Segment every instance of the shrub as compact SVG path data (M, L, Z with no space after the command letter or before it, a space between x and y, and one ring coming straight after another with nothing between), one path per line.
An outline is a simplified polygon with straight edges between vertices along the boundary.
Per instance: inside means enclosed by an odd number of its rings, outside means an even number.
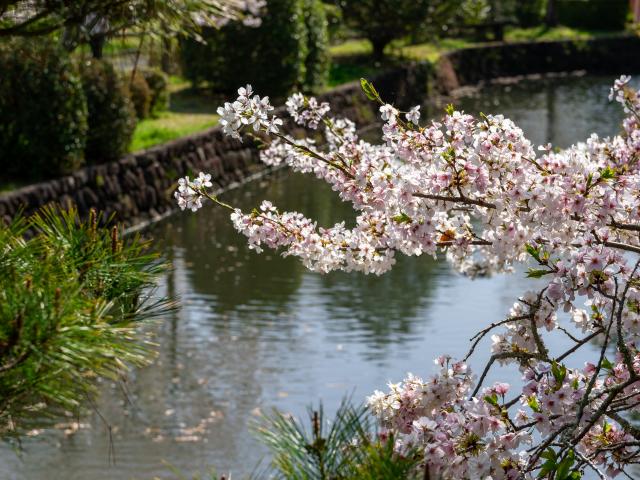
M302 0L273 0L268 3L268 10L262 17L261 25L256 28L248 28L233 22L220 29L205 28L201 34L206 44L193 39L183 39L181 43L181 53L185 75L195 84L205 81L214 89L221 92L235 91L237 85L250 83L263 92L272 96L284 96L294 88L303 85L305 80L305 61L307 50L307 39Z
M333 44L341 42L349 38L349 32L344 23L342 11L338 6L331 3L323 3L327 20L329 40Z
M305 59L307 55L307 40L302 1L298 0L273 0L268 3L268 12L262 19L262 26L256 31L260 42L254 46L257 54L255 65L257 69L252 77L260 79L255 84L257 88L264 88L275 96L282 96L304 83L305 75ZM249 28L244 31L251 33Z
M558 21L562 24L572 27L602 30L623 30L629 11L629 4L628 0L557 0L557 9Z
M375 57L379 58L383 56L384 49L392 40L403 37L425 22L428 17L432 0L344 0L341 4L345 20L372 43Z
M129 93L113 66L104 61L92 60L82 65L82 82L87 102L89 115L88 120L89 128L85 155L88 163L96 164L117 159L127 152L135 127L135 114L133 105L129 97Z
M18 220L9 226L0 224L0 360L0 438L9 434L17 427L26 427L25 423L30 415L56 413L61 409L74 411L95 393L95 377L118 379L126 370L126 365L143 365L149 360L149 346L138 333L142 321L165 311L168 304L149 300L144 292L155 286L156 277L163 269L148 252L148 245L135 238L124 241L116 230L98 227L98 217L92 212L88 221L82 222L75 212L46 209L27 221ZM33 233L26 237L27 227Z
M146 81L151 93L150 104L150 113L156 113L168 109L169 105L168 76L158 69L146 69L141 71L141 73Z
M304 16L307 33L307 55L305 61L305 71L304 90L310 92L315 92L321 89L326 83L328 75L330 63L330 59L328 53L328 25L324 5L320 0L304 0Z
M23 40L5 41L0 46L0 159L1 176L28 180L56 176L70 172L82 165L87 127L87 108L80 81L67 54L53 42L39 42Z
M151 90L145 78L141 72L137 71L132 75L127 75L124 80L129 90L131 100L134 106L136 117L140 120L146 119L149 115L152 96Z
M277 411L265 415L253 425L257 437L271 452L273 456L269 471L275 478L371 480L376 479L394 479L415 480L425 478L418 468L421 458L417 449L409 448L405 455L398 455L394 450L394 436L378 435L366 407L351 405L348 398L343 400L332 419L327 421L322 403L318 409L308 408L306 421Z

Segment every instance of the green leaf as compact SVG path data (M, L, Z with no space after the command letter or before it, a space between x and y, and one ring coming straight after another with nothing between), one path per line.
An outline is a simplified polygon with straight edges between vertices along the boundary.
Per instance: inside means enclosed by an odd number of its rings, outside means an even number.
M554 377L556 381L557 385L561 385L565 379L567 370L565 366L554 361L552 364L551 372Z
M587 190L591 187L593 179L593 174L591 173L590 172L587 178L586 187Z
M381 101L379 94L371 82L361 77L360 81L362 90L365 94L369 100L377 101Z
M566 480L569 478L571 467L573 466L575 459L573 450L569 450L566 456L558 465L556 472L555 479L558 480Z
M454 105L452 104L448 104L445 109L445 111L448 115L452 115L454 113L455 109Z
M526 244L525 247L526 251L535 259L540 262L540 250L537 248L529 244Z
M549 448L541 454L541 458L543 458L549 460L555 461L557 458L556 452L553 449Z
M553 460L549 460L542 465L540 471L537 478L541 478L552 472L556 469L556 464Z
M527 404L534 412L539 413L541 411L539 403L537 399L534 395L533 395L528 398ZM543 458L547 458L545 457L544 456L545 454L543 453ZM552 449L551 452L553 452ZM554 455L555 457L555 452Z
M613 369L613 365L605 356L602 361L602 367L608 370L609 370Z
M614 170L613 169L609 167L605 167L605 168L601 170L600 175L601 178L606 180L615 178L616 175Z
M397 223L409 223L412 221L411 217L406 214L406 213L403 212L393 217L393 220Z
M497 395L495 393L491 395L486 395L484 398L485 401L490 404L496 407L499 407Z
M545 275L552 273L551 271L542 269L537 269L529 268L527 274L527 278L540 278L544 276Z
M556 453L553 449L549 448L541 454L541 458L548 460L542 465L537 478L541 478L552 472L556 470L556 461L557 457Z

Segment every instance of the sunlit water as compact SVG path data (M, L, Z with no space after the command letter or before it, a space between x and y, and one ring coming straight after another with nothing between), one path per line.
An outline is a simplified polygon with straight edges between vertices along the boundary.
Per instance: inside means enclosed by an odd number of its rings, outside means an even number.
M388 380L400 380L408 370L426 376L434 371L433 358L445 351L461 357L467 351L469 338L481 327L504 317L516 297L531 286L522 273L472 281L451 271L446 264L426 258L401 258L393 271L381 277L337 273L323 276L306 271L295 259L284 259L268 251L260 256L248 250L244 242L230 227L227 212L211 207L194 214L178 214L148 230L174 269L163 281L163 291L180 296L181 310L155 327L159 353L154 365L132 373L125 387L105 384L96 411L81 421L87 425L75 433L49 432L24 440L20 456L7 444L0 451L0 479L72 480L177 478L174 468L188 478L197 473L232 471L236 479L250 473L267 453L250 432L247 424L272 407L301 415L309 403L321 400L332 411L346 394L359 401L375 389L383 389ZM606 135L617 133L621 112L606 99L613 77L569 77L486 88L478 96L457 102L468 112L503 113L518 122L534 142L567 146L594 131ZM266 197L283 209L296 209L328 225L354 215L326 186L311 178L281 172L274 177L226 194L224 200L248 209ZM472 362L478 370L489 355L486 341L480 345ZM112 425L115 462L111 459L107 429L102 417ZM550 344L559 348L565 343L560 337L551 337ZM517 382L517 377L509 370L502 377ZM500 378L499 370L489 380ZM576 365L586 357L576 357Z

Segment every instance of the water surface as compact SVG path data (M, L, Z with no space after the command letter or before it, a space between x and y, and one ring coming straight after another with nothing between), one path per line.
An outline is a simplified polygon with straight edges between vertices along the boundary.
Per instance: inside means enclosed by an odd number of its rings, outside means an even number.
M169 465L181 471L185 477L217 467L219 473L232 471L237 479L252 471L266 453L249 432L247 423L273 407L296 414L303 413L307 404L322 399L330 411L349 393L358 401L390 380L400 380L407 371L426 376L434 371L433 357L445 352L460 356L466 353L467 341L481 326L504 317L516 297L530 286L522 273L473 281L453 273L446 265L427 258L401 258L392 272L381 277L336 273L324 276L306 271L295 259L282 258L268 251L260 256L248 250L244 242L229 225L227 212L209 206L195 214L178 214L149 229L148 233L157 240L158 247L175 267L162 281L163 291L181 297L181 309L155 327L159 356L152 366L134 372L124 386L105 384L95 412L87 416L77 433L47 432L23 442L24 452L19 456L6 444L0 451L0 479L90 480L176 478ZM534 142L567 146L595 131L604 136L617 133L621 112L606 99L613 77L569 77L488 87L473 97L457 102L467 112L503 113L514 119ZM281 172L269 180L255 182L225 195L225 201L250 209L266 197L283 209L295 209L320 220L326 226L354 215L328 188L312 178ZM477 369L488 356L486 343L481 345L473 362ZM110 460L108 431L102 417L112 426L115 464ZM564 340L552 337L550 344L560 346Z

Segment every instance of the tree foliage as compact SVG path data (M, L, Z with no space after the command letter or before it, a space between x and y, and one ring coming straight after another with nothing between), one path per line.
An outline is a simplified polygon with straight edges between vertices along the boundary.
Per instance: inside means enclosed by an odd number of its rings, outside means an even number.
M13 179L33 179L60 175L72 171L83 163L83 155L87 125L87 107L79 77L66 52L52 42L38 42L27 39L17 39L3 42L0 46L0 126L0 157L1 177Z
M201 25L216 25L223 21L242 18L247 14L256 14L262 2L255 0L249 2L238 0L84 0L62 1L38 0L0 0L0 36L31 36L44 35L64 30L65 44L71 48L97 34L108 36L126 29L140 27L150 33L173 33L177 32L197 34Z
M367 38L372 43L375 57L383 57L384 49L392 40L403 37L426 21L434 2L433 0L342 0L340 3L345 21L353 28Z
M236 23L231 23L220 29L206 28L202 33L205 43L189 38L182 39L181 51L184 73L194 83L207 82L213 89L223 92L235 91L238 84L251 83L271 96L284 96L296 87L312 90L318 88L323 83L328 71L326 21L321 3L310 0L270 0L258 28L246 28Z
M77 412L95 391L95 378L102 377L117 380L126 372L128 365L144 365L150 358L149 344L139 337L139 328L144 321L167 310L169 303L151 300L144 292L155 285L156 276L164 269L148 251L148 244L137 238L124 241L116 227L111 230L98 226L99 219L93 211L87 222L81 222L74 210L64 211L48 207L28 220L18 219L10 225L0 225L0 381L0 435L5 436L18 432L29 424L31 417L55 413L62 410Z
M136 125L134 108L130 99L128 90L113 67L107 62L94 59L82 65L81 74L84 94L87 100L88 112L88 128L85 155L87 163L95 164L118 159L127 152Z
M309 92L314 92L318 91L326 84L330 60L328 46L329 41L327 17L323 3L319 0L304 0L303 7L304 17L307 35L307 55L305 61L305 79L303 83L304 89Z

